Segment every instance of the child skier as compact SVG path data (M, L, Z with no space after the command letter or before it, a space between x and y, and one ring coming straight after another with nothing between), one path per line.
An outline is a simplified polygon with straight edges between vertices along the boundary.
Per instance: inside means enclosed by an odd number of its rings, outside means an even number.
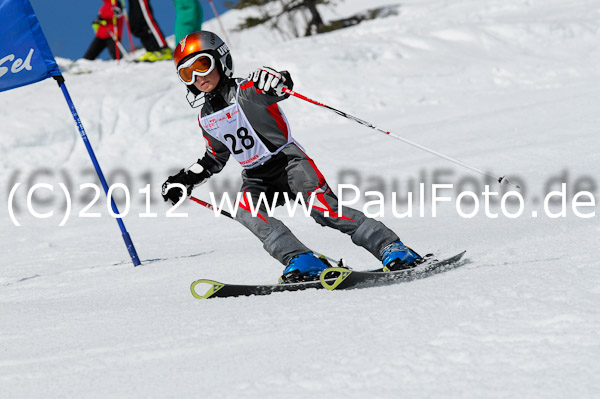
M236 219L260 239L266 251L285 266L280 282L285 283L318 279L321 272L329 266L294 236L292 232L278 219L268 216L264 211L253 217L245 197L249 195L255 205L262 192L271 202L278 191L280 200L285 191L293 198L300 193L307 203L314 192L321 206L312 208L311 217L320 225L334 228L349 235L354 243L365 248L381 261L385 270L396 270L414 267L423 260L420 256L401 242L396 234L382 224L351 208L343 208L342 217L338 215L338 200L313 161L292 136L288 122L277 103L289 96L282 91L284 87L290 89L294 86L289 72L260 67L250 74L249 79L233 78L233 61L227 45L215 34L207 31L190 33L180 41L173 54L179 78L187 87L190 106L202 103L199 120L206 143L206 152L197 162L166 180L162 187L162 194L165 201L177 202L184 195L189 196L194 188L222 170L230 155L243 166L241 191L244 195ZM186 193L170 184L179 183L188 189Z

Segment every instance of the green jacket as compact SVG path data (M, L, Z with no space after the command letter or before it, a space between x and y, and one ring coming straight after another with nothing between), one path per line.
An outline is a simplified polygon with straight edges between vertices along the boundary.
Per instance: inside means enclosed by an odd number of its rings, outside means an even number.
M193 32L201 30L203 18L203 10L199 0L173 0L175 5L176 12L175 25L175 33L176 43L179 43L180 40L187 35Z

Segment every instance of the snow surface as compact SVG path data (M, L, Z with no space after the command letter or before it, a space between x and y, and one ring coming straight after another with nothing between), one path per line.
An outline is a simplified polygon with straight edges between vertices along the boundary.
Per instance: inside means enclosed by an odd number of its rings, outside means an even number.
M67 84L109 183L124 182L130 187L133 205L125 221L144 265L133 268L116 225L100 201L89 212L101 212L102 218L77 217L94 192L77 188L94 179L90 161L61 94L52 80L1 94L0 180L2 184L0 283L0 398L157 398L206 397L365 398L597 398L600 392L600 279L598 205L581 210L597 214L588 220L575 216L569 206L566 218L551 219L543 214L543 195L568 182L568 205L576 191L589 190L597 196L600 159L598 99L600 95L600 2L589 0L407 0L401 3L400 14L324 35L283 42L258 29L243 33L229 32L238 77L263 64L291 71L297 91L371 122L394 133L498 175L506 174L522 184L526 210L520 218L459 217L452 203L441 203L434 219L429 205L425 217L395 218L388 203L383 221L418 251L449 255L467 249L467 263L460 269L413 283L344 292L309 291L268 296L198 301L189 292L191 282L200 278L236 283L274 283L283 269L264 252L255 237L233 221L217 217L191 202L180 208L188 218L169 218L158 195L161 182L176 169L188 166L203 153L203 145L194 110L190 109L170 62L142 65L98 61L88 64L93 74L65 74ZM362 190L398 191L400 197L417 182L445 181L473 191L482 190L483 177L292 97L282 104L295 134L332 185L356 182ZM371 268L377 261L338 232L322 228L304 217L290 218L278 212L307 245L361 268ZM231 161L224 171L194 193L207 200L209 191L236 190L240 167ZM36 212L55 211L51 218L37 219L27 214L27 188L36 183L52 184L55 191L39 190L33 198ZM345 1L330 19L395 2ZM73 216L60 228L65 200L58 183L66 183L73 197ZM155 218L143 218L145 200L138 190L151 183ZM9 219L7 198L15 183L22 183L13 200L19 228ZM222 19L231 28L243 12L230 11ZM212 20L205 27L220 32Z

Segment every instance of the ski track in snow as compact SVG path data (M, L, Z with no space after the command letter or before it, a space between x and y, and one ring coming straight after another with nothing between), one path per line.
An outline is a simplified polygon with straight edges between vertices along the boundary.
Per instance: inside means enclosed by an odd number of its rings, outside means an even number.
M118 230L100 202L89 211L102 212L102 218L76 217L93 192L77 192L78 185L94 179L89 159L66 106L52 80L2 94L0 155L0 190L7 197L13 183L66 183L72 186L74 215L64 227L58 227L64 206L58 189L40 192L37 212L56 211L49 220L26 217L26 193L23 188L14 197L21 228L13 226L5 205L0 212L2 252L0 263L0 398L178 398L186 396L218 397L355 398L596 398L600 392L600 263L598 259L598 217L549 219L541 214L547 182L567 178L570 191L588 189L597 195L600 166L597 100L600 94L600 5L597 1L521 0L411 0L400 3L399 14L328 34L283 42L260 28L242 34L229 32L237 76L243 76L261 64L291 71L297 91L419 143L483 169L522 180L527 209L521 218L460 218L450 203L438 203L438 216L394 218L388 203L383 221L416 251L448 255L466 249L465 266L442 274L404 284L340 292L308 291L267 296L197 301L188 286L199 278L242 284L275 282L283 268L267 255L253 235L229 219L212 217L209 211L190 202L179 208L188 218L167 218L159 190L166 176L194 162L204 152L195 110L190 109L170 62L142 65L99 61L85 64L92 74L65 74L67 84L92 144L110 182L124 182L131 188L132 207L125 221L144 266L133 268ZM361 189L404 192L424 177L429 185L436 170L442 180L479 191L485 179L292 97L281 104L296 136L332 184L357 182ZM346 259L355 269L371 269L377 261L338 232L321 228L310 219L284 217L299 238L317 251ZM231 161L222 173L193 193L207 201L209 192L238 186L240 168ZM323 10L325 18L338 19L366 9L363 1L348 0ZM136 192L150 182L157 219L136 217L145 210L144 197ZM222 20L230 28L247 12L229 11ZM390 1L372 1L367 8L390 5ZM215 21L208 21L204 28L220 31Z

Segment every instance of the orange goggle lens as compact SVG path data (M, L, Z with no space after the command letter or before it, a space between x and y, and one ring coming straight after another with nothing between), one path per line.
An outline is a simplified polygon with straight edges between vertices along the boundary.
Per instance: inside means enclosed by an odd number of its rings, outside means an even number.
M209 55L199 55L185 62L185 63L178 67L178 74L181 80L188 85L194 83L195 79L195 75L204 76L208 75L213 70L215 65L214 58Z

